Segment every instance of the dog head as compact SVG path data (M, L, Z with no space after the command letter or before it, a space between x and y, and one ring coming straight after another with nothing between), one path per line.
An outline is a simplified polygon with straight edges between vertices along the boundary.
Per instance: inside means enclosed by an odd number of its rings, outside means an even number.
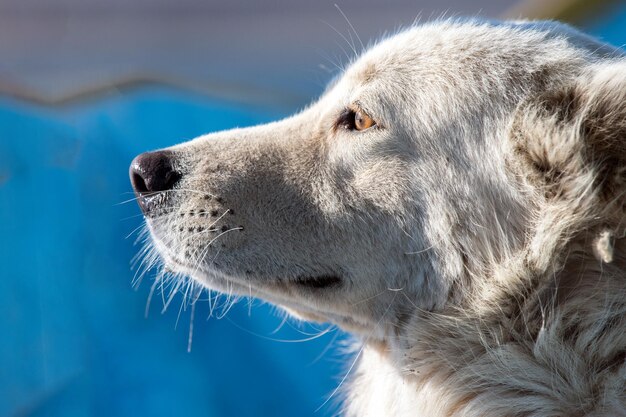
M551 115L533 110L546 100L531 98L571 85L587 92L579 78L595 64L619 53L565 26L552 23L506 23L446 21L415 27L380 42L353 62L314 104L292 117L270 124L209 134L167 149L140 155L131 164L131 179L157 250L167 268L188 276L214 290L261 298L276 304L305 319L333 322L348 330L382 341L395 333L416 310L438 310L461 300L482 266L501 260L526 246L539 209L536 194L547 186L531 178L551 170L534 162L550 144L520 112L537 115L539 120L556 122ZM564 101L554 104L554 112L568 104Z

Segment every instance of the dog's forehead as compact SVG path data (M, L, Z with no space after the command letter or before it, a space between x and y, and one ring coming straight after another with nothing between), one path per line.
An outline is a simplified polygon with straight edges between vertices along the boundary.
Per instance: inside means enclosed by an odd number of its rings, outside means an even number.
M508 66L524 66L528 60L533 61L536 57L547 54L556 54L546 41L561 39L566 42L557 46L569 46L588 50L598 54L616 55L616 49L599 43L566 25L555 22L500 22L464 20L446 20L413 27L381 40L368 49L348 67L343 78L353 85L364 85L377 81L389 81L398 80L398 76L410 76L415 73L421 77L430 75L437 79L437 70L446 71L446 63L452 64L454 68L464 68L469 71L482 69L485 63L506 60Z
M419 97L422 101L421 106L443 106L442 92L459 102L468 103L474 100L475 108L479 108L477 100L486 105L495 98L501 101L512 101L530 88L529 82L540 78L530 80L529 73L542 77L563 73L564 69L578 65L589 56L617 56L615 49L609 48L565 25L552 22L496 22L476 20L448 20L412 27L380 41L365 51L348 66L342 75L328 87L320 102L320 108L331 109L356 103L367 104L366 109L384 109L407 109L398 103L413 102Z
M345 77L349 83L355 86L364 86L377 79L380 75L380 67L374 59L366 55L354 63L346 72Z
M455 62L454 66L460 69L466 67L468 71L458 71L466 77L473 67L469 58L464 65L458 64L462 56L468 57L468 49L473 48L479 50L490 46L478 40L468 40L468 31L476 30L475 26L465 25L463 29L444 23L413 27L381 41L369 48L347 67L342 76L332 82L327 91L326 98L339 102L359 100L368 96L374 96L379 99L388 96L393 96L395 102L421 89L415 82L433 86L449 79L446 75L451 71L447 64Z
M474 68L470 61L489 55L488 51L497 47L492 41L501 41L505 38L511 41L511 49L515 48L512 36L514 32L510 29L484 24L441 22L411 28L380 41L367 50L346 69L341 82L349 88L357 88L376 83L390 84L396 82L407 82L413 76L438 78L438 69L445 73L446 62L459 66L459 60L465 60L468 71Z

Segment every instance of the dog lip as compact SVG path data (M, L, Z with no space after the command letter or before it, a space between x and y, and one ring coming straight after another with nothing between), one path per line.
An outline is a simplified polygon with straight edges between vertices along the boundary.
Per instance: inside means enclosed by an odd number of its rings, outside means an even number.
M166 192L150 192L146 193L137 193L137 200L140 206L145 214L150 214L157 208L165 203L168 197Z
M322 275L318 276L301 276L296 278L294 282L299 285L305 287L313 289L324 289L338 286L342 283L342 279L336 275Z

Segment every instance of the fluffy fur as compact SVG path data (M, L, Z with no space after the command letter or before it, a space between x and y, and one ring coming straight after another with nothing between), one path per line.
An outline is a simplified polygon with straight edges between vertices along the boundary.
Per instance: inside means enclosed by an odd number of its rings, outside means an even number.
M145 215L156 247L167 267L215 290L266 299L307 320L330 321L355 334L364 344L344 401L346 416L626 416L626 243L624 236L624 194L626 182L626 60L621 52L559 23L439 21L412 28L380 42L354 61L317 102L293 117L271 124L216 133L168 149L181 178L171 191L162 192ZM355 111L365 111L377 124L361 132L350 123Z

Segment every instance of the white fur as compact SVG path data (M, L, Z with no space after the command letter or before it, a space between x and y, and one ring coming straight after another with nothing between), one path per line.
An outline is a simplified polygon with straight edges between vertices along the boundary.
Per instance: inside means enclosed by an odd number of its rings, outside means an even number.
M346 416L626 416L626 294L624 224L624 199L626 163L626 60L621 52L561 24L549 22L489 22L473 21L440 21L408 29L379 43L355 60L319 100L292 118L266 125L211 134L171 148L183 180L163 200L162 207L148 216L148 223L160 253L168 267L212 289L240 295L251 295L273 302L306 319L333 322L356 335L364 346L344 399ZM347 107L364 109L378 125L362 132L335 125ZM332 275L341 282L316 288L311 278L328 281Z

